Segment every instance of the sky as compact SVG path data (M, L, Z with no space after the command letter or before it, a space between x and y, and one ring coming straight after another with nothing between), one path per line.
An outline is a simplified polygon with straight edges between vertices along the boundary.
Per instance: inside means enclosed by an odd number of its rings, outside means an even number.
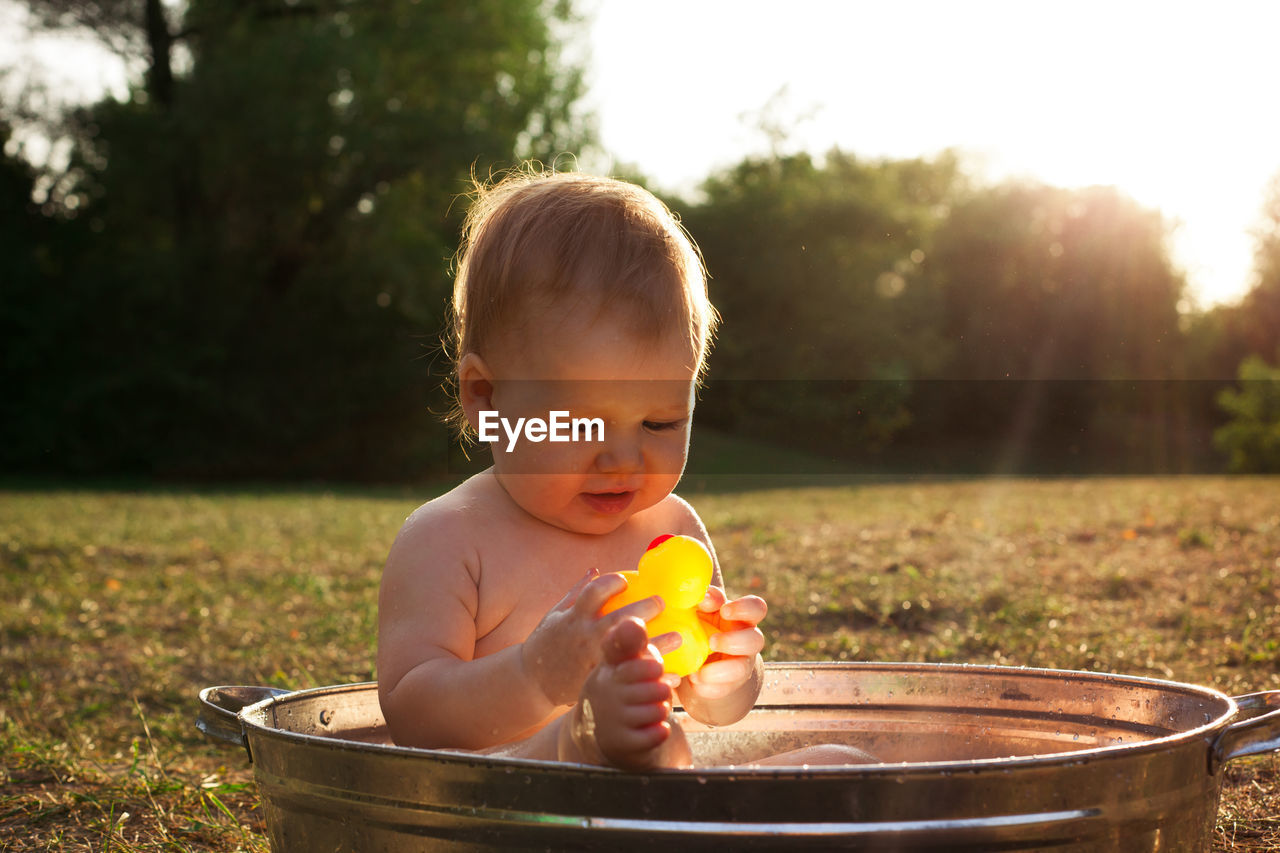
M1077 0L1071 4L985 0L578 0L587 20L573 51L587 60L589 89L583 106L596 113L606 160L638 170L664 189L688 193L712 172L772 149L820 154L836 146L863 158L913 158L955 148L971 173L984 183L1020 177L1066 187L1112 184L1146 206L1162 211L1172 226L1172 256L1185 272L1200 307L1238 298L1251 283L1253 236L1270 178L1280 172L1280 83L1273 59L1280 41L1280 2L1249 0L1191 3L1178 0ZM125 88L123 68L86 42L19 42L12 21L21 13L11 0L0 0L0 64L33 67L71 101ZM771 141L764 124L781 131Z
M1173 227L1171 249L1202 307L1237 298L1250 284L1254 238L1269 179L1280 171L1280 76L1274 58L1280 45L1280 3L1272 2L1033 2L882 0L877 3L831 0L595 0L589 4L590 90L587 103L597 112L603 145L619 163L632 164L666 190L688 190L713 171L771 149L760 118L786 131L780 150L822 153L835 146L861 157L913 158L955 148L974 176L987 182L1024 177L1064 187L1114 185L1145 206L1161 210Z

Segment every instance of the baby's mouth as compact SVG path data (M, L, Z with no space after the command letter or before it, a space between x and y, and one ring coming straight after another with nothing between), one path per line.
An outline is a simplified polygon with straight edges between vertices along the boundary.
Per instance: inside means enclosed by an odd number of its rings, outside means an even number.
M612 492L582 492L582 498L587 505L597 512L605 514L615 514L624 511L634 499L635 491L614 491Z

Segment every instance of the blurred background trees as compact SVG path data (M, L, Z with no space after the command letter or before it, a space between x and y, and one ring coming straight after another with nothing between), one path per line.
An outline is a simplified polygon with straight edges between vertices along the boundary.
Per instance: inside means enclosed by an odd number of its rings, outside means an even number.
M1216 431L1214 436L1216 445L1229 454L1229 469L1238 473L1280 472L1280 368L1272 368L1258 356L1249 356L1242 362L1239 372L1240 387L1226 388L1219 394L1218 401L1221 408L1231 415L1231 419Z
M25 199L21 164L6 161L6 202L32 233L53 228L64 245L44 251L59 268L17 272L27 283L6 298L5 361L30 365L6 387L4 467L53 467L71 471L275 476L299 473L384 478L426 463L423 447L442 452L449 438L427 411L430 357L440 329L451 260L469 175L578 147L590 138L572 108L580 89L580 70L561 61L554 31L569 9L533 0L469 0L465 3L236 2L192 0L181 14L155 0L37 1L30 5L49 26L84 26L146 67L141 84L124 103L108 99L68 115L65 127L73 145L70 165L50 188L50 215L34 215Z
M710 294L724 321L701 417L723 429L809 449L881 447L911 421L907 400L911 380L937 374L948 360L950 343L941 336L936 282L924 273L934 235L960 185L958 163L949 154L936 160L865 162L837 149L816 164L808 154L749 160L705 182L703 202L685 208L685 221L701 247L711 275Z
M1247 473L1280 472L1280 177L1279 173L1271 182L1256 236L1255 284L1239 305L1220 309L1211 319L1215 324L1210 335L1210 351L1219 364L1240 358L1238 372L1239 385L1222 390L1217 399L1220 408L1229 415L1229 420L1214 433L1215 444L1228 455L1230 470Z
M1280 172L1271 181L1257 231L1254 271L1256 280L1239 307L1233 330L1238 330L1246 352L1265 356L1269 360L1280 361Z
M0 105L0 250L2 254L0 467L9 472L186 477L412 479L444 471L451 438L432 412L443 409L438 342L451 283L450 264L472 174L592 148L591 118L579 110L583 68L565 57L575 18L568 2L515 0L430 3L250 0L26 0L42 27L87 29L130 60L137 73L132 93L47 118L47 133L68 141L69 162L35 169L9 137L14 123L29 118L14 104ZM1068 189L1025 183L977 185L954 154L906 161L861 159L850 153L786 154L774 149L710 176L692 198L669 198L706 254L713 300L725 317L698 415L704 426L883 471L1196 471L1222 466L1237 433L1213 431L1251 411L1245 397L1218 396L1252 355L1251 377L1280 356L1280 182L1260 220L1255 286L1240 304L1193 311L1167 249L1168 223L1112 188Z
M1183 277L1168 260L1166 222L1111 188L1068 190L1024 183L971 187L949 153L934 161L864 162L835 150L819 164L804 155L747 162L706 182L705 201L688 209L687 221L702 245L712 276L712 297L726 319L701 417L724 428L897 470L1186 470L1207 464L1213 396L1187 383Z

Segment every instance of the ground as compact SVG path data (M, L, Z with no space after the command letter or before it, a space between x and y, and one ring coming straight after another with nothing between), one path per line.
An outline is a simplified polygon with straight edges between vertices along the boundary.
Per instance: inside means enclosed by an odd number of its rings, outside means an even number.
M267 684L291 689L372 679L377 577L399 523L431 490L369 492L11 489L0 492L0 850L267 850L251 768L237 749L208 743L192 726L198 689L217 683ZM1081 669L1164 678L1211 686L1233 695L1280 688L1280 479L1218 478L897 481L745 479L723 476L696 480L685 492L703 516L714 538L731 592L756 592L770 601L767 657L774 660L948 661ZM1215 851L1280 851L1280 759L1274 754L1227 765Z

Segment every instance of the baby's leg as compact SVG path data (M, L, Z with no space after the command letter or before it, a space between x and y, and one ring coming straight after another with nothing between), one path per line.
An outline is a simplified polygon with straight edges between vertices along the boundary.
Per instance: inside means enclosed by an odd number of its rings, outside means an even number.
M559 741L561 759L605 764L629 770L692 766L691 755L683 731L671 716L673 687L663 674L662 662L649 644L643 623L638 618L621 621L607 634L602 645L603 661L586 680L578 704L563 722Z
M818 744L768 756L749 764L755 766L845 765L882 763L876 757L855 747L836 744Z

